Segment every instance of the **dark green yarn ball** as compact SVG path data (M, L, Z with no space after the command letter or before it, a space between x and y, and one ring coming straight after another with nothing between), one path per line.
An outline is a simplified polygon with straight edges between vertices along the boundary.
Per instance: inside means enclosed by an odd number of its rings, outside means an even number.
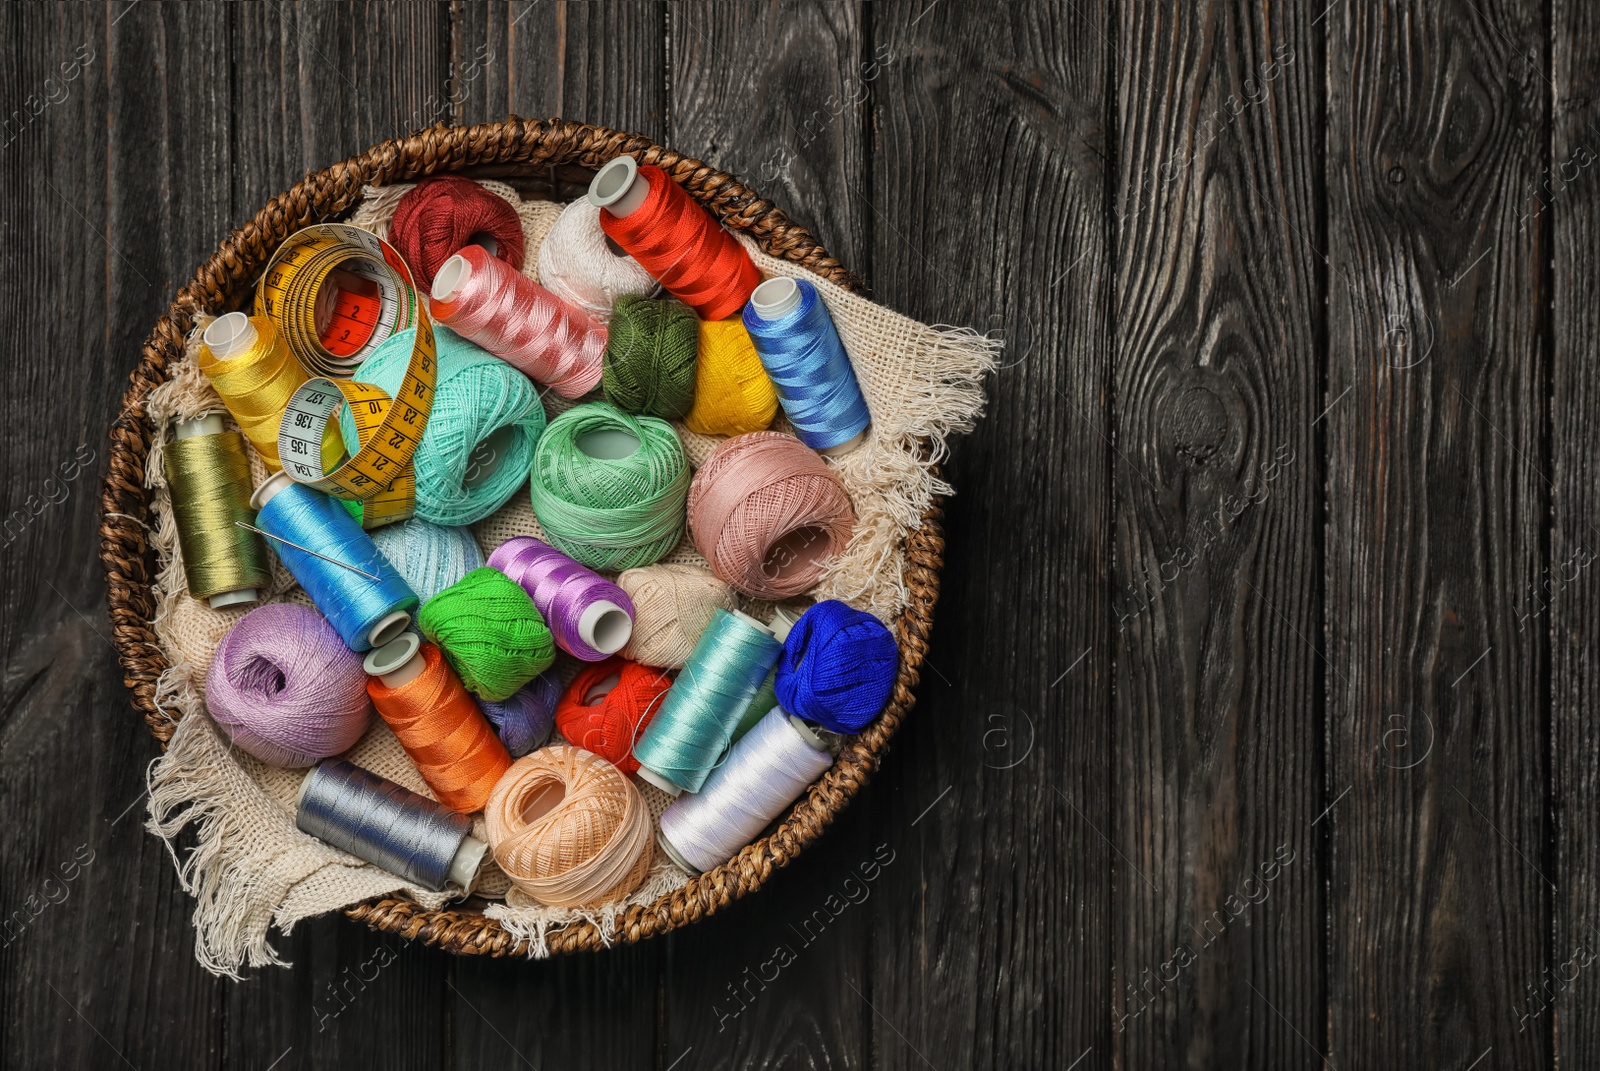
M608 330L608 340L603 362L603 383L606 399L623 410L668 419L682 419L691 409L694 401L700 324L694 312L677 300L626 296L617 301Z
M554 662L555 649L552 634L526 591L504 574L492 568L480 568L467 573L461 580L432 597L417 616L417 626L427 638L439 646L467 690L489 701L504 701Z

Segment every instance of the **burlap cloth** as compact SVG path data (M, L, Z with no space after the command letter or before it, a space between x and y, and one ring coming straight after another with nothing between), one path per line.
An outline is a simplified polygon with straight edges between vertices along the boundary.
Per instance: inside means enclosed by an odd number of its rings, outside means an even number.
M272 768L233 748L204 711L204 683L217 643L245 610L215 610L189 597L160 457L169 423L223 407L194 361L208 317L202 315L170 380L152 391L147 408L156 433L147 468L160 564L154 625L170 667L158 684L157 702L182 717L166 753L150 766L149 828L165 839L185 890L194 896L197 958L209 971L236 977L242 965L283 964L268 939L272 925L287 933L299 920L386 895L402 894L433 909L464 892L431 893L296 830L293 817L294 797L306 771ZM968 429L983 406L982 379L994 366L996 343L969 330L924 325L853 294L790 263L767 256L741 235L762 274L802 276L817 285L852 360L873 419L865 444L833 464L850 493L858 519L849 547L810 596L842 599L891 623L905 606L903 540L936 496L951 493L934 471L951 433ZM585 911L544 907L521 894L488 856L469 892L491 901L485 910L538 956L545 955L547 930L586 917L608 934L627 905L650 902L684 885L688 878L658 850L645 883L624 902ZM432 794L382 719L374 717L372 728L345 758L421 793ZM527 240L524 273L536 278L537 250L563 206L543 200L522 201L509 186L487 181L482 185L516 205ZM473 529L485 554L511 535L542 535L525 490ZM368 189L351 222L384 236L397 201L410 185ZM692 465L702 463L718 441L677 426ZM304 593L278 563L270 598L310 604ZM666 561L706 564L687 536ZM635 778L656 819L668 801L662 792ZM543 400L550 417L576 403L545 391ZM577 664L563 654L556 668L570 678ZM252 456L254 482L267 477L261 460ZM179 847L179 833L191 829L194 847ZM481 814L474 831L485 838ZM767 608L745 603L758 616Z

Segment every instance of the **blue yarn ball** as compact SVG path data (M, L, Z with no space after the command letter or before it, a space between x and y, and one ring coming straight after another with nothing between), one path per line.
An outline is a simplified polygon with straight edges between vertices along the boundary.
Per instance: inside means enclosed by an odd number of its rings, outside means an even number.
M441 325L435 327L439 372L431 415L413 460L416 478L416 516L435 523L456 526L471 524L490 515L528 483L534 447L545 426L546 416L535 385L519 371ZM401 386L411 352L415 328L398 332L382 343L358 368L353 379L380 387L393 396ZM354 422L347 408L340 414L340 427L347 450L353 452L360 446Z
M554 670L540 674L502 703L475 697L480 708L513 758L519 758L544 745L550 737L554 726L556 709L564 688Z
M392 563L424 604L440 591L457 583L469 572L484 567L485 559L471 531L464 527L446 527L416 517L400 523L384 526L370 533L379 551Z
M882 711L892 690L898 667L898 649L892 634L876 617L836 600L826 600L809 608L789 632L777 669L775 687L778 702L786 711L835 732L852 734L860 731Z

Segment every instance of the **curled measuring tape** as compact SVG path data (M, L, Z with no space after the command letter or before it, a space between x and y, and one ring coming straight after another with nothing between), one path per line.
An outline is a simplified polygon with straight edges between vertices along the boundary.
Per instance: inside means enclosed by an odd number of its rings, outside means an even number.
M369 529L406 519L413 514L415 478L411 463L431 412L437 375L437 351L431 322L415 290L409 271L396 250L369 232L344 224L323 224L301 230L289 238L271 260L257 290L257 309L277 326L295 357L313 376L290 396L279 430L279 456L285 472L295 481L363 505L363 526ZM394 333L415 327L415 339L406 372L396 395L348 378L359 364ZM343 405L350 407L361 445L357 453L329 471L321 452L324 433Z

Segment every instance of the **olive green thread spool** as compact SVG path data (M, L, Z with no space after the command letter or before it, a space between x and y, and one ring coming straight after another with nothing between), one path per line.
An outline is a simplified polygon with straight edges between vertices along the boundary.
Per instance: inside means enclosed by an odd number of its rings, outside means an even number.
M236 522L253 523L255 515L249 504L252 487L246 441L240 433L224 431L221 417L214 413L177 423L175 440L165 446L163 460L189 593L196 599L206 598L214 610L256 602L271 583L270 560L262 537Z

